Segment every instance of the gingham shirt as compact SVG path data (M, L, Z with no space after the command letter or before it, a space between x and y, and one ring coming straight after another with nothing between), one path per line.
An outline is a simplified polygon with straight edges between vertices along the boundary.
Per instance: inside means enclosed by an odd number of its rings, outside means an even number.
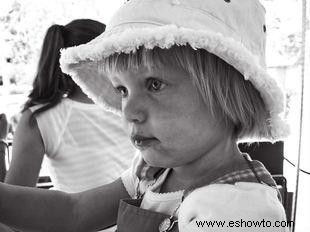
M194 189L188 190L182 190L175 192L163 193L159 193L160 187L165 180L168 174L171 169L165 169L147 166L141 155L137 154L133 161L130 169L123 173L122 180L127 191L132 198L139 197L143 195L143 199L141 204L141 208L169 214L171 214L178 205L182 202L182 198L197 188L205 186L205 180L202 180L201 184L196 185ZM270 174L261 162L257 161L249 161L255 170L255 173L254 173L246 162L240 166L240 170L236 170L232 172L225 173L210 181L207 185L218 184L234 184L237 182L248 182L259 183L255 174L256 173L263 184L270 186L275 187L276 185Z

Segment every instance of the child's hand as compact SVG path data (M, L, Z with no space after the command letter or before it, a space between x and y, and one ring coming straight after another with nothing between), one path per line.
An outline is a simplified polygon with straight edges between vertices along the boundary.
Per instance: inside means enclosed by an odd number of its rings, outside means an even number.
M0 139L6 139L8 133L9 127L9 125L6 115L2 113L1 115L0 113Z

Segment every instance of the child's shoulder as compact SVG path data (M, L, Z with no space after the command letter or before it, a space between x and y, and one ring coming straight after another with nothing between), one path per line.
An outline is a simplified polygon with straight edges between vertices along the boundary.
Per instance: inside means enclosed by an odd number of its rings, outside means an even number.
M226 221L227 224L230 221L250 221L257 220L255 221L267 220L272 222L285 220L285 214L281 203L278 198L276 189L263 184L247 182L238 182L234 184L213 184L196 189L186 197L181 206L179 212L179 223L181 228L190 227L197 228L196 221ZM181 231L192 231L187 229Z
M184 202L187 201L204 203L208 204L209 202L219 204L221 205L230 204L235 201L241 203L257 199L262 202L263 201L275 200L278 201L278 198L276 189L267 185L258 183L248 182L238 182L234 184L212 184L196 189L185 198ZM253 202L253 208L255 203ZM258 198L262 198L261 200Z

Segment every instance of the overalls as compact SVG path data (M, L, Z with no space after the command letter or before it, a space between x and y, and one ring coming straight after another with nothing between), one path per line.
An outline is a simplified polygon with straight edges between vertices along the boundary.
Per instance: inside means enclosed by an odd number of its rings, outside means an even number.
M167 231L172 232L178 232L177 219L173 216L140 208L143 197L138 199L124 199L120 201L117 223L117 232L163 232ZM211 184L233 184L237 182L256 182L269 185L274 187L276 186L271 176L261 163L257 161L251 161L244 155L246 162L240 164L232 165L234 167L223 167L215 173L208 174L208 176L204 176L186 190L185 191L183 199L191 192L197 188Z

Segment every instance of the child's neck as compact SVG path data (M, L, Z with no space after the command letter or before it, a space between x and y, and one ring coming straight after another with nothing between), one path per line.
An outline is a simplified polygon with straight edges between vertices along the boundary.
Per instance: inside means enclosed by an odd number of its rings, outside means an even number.
M232 164L236 162L245 162L236 144L232 143L231 145L227 144L222 144L213 148L213 149L199 159L193 162L181 167L177 167L172 170L166 180L163 184L161 188L161 193L168 192L172 192L180 190L184 190L194 183L199 178L215 171L226 165Z

